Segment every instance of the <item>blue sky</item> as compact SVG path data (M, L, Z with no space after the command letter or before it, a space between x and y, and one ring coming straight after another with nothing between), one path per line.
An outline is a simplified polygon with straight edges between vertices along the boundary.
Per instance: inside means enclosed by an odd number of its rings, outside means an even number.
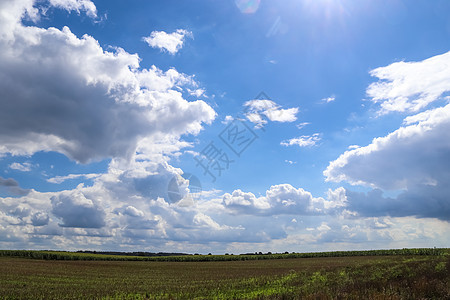
M450 195L450 130L450 3L446 1L255 0L199 1L168 1L8 0L0 4L0 247L13 249L124 250L207 252L300 251L449 246Z

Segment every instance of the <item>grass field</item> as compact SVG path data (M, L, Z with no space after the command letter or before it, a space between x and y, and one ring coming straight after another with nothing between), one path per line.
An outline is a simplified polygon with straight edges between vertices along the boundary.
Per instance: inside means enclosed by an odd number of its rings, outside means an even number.
M447 250L431 255L394 255L323 257L273 259L262 259L227 261L145 261L95 260L48 260L6 256L0 257L0 298L5 299L189 299L315 299L319 298L382 299L450 299L450 257Z

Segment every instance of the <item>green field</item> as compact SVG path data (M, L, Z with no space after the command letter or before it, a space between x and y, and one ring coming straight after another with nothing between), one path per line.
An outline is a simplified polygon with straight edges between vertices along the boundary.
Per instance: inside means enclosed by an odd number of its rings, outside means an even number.
M447 249L404 249L370 255L372 252L330 252L311 254L298 254L299 258L292 258L293 254L256 255L252 256L186 256L182 262L182 257L157 258L162 261L144 261L145 257L119 257L61 252L30 251L0 252L0 298L5 299L193 299L324 299L332 298L368 299L450 299L450 255ZM30 253L35 255L34 259L26 258ZM50 253L54 256L45 256L41 255Z

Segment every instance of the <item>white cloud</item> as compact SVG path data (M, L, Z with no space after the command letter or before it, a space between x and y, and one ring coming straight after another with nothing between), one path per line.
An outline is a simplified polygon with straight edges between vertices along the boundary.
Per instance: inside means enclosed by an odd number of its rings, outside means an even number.
M277 215L281 214L290 215L301 215L322 214L333 211L337 208L345 206L346 200L344 188L339 188L334 191L328 191L328 200L313 197L311 193L301 188L296 188L288 184L273 185L266 192L265 196L256 197L253 193L236 190L231 193L224 194L222 201L223 206L232 212L238 214L263 215Z
M332 228L328 226L326 222L322 222L320 226L316 228L318 229L316 230L323 231L328 231Z
M290 146L297 145L300 147L309 147L317 145L318 142L322 140L319 133L316 133L312 135L304 135L297 138L294 138L287 140L281 142L280 145L285 146Z
M83 178L90 179L96 178L102 174L97 174L91 173L93 174L71 174L64 176L57 176L47 179L47 182L58 184L59 184L67 180Z
M324 173L328 181L347 181L353 184L364 184L369 186L392 190L399 189L408 189L420 184L430 185L437 184L444 184L448 180L450 173L445 162L450 161L450 130L450 104L445 106L424 112L414 116L407 117L404 122L405 125L384 137L375 138L368 146L362 147L347 151L334 161L330 162Z
M191 77L171 69L164 72L153 66L149 69L139 69L139 56L117 48L112 52L105 51L93 37L86 35L79 39L66 26L61 30L51 27L47 29L22 25L20 21L25 10L32 10L31 2L18 2L14 6L0 7L8 22L2 21L0 28L0 88L2 92L0 118L0 154L9 153L13 155L30 155L38 151L57 151L81 163L113 157L131 157L144 138L150 138L155 143L170 136L176 140L181 134L197 134L202 128L203 123L210 124L215 117L215 111L203 101L186 101L179 90L186 86L197 85ZM60 2L68 9L72 7L67 3L88 3L84 2Z
M144 213L140 210L132 206L127 206L124 211L125 214L135 217L143 217L144 215Z
M52 208L52 213L63 221L59 226L66 227L89 228L100 228L105 226L105 214L98 201L87 198L82 191L71 191L69 192L64 192L51 198Z
M234 120L234 117L233 117L229 115L227 115L222 122L222 124L226 124L224 125L228 124Z
M335 96L329 96L331 97L327 97L320 100L324 103L328 103L333 102L336 100Z
M268 122L263 118L265 117L269 120L275 122L293 122L297 120L296 114L297 114L299 109L297 108L282 109L278 104L271 100L258 99L254 100L251 100L244 103L244 107L247 109L245 114L249 121L256 124L258 128L261 127Z
M67 10L68 11L75 11L80 14L80 11L85 11L87 15L94 18L97 17L97 10L95 5L92 1L88 0L49 0L50 4L55 7Z
M193 222L194 220L194 224L208 228L213 228L211 229L218 230L228 229L231 227L224 225L220 225L216 222L209 216L202 213L197 213L194 217Z
M348 209L357 213L361 216L394 216L399 217L414 216L420 218L436 218L448 221L450 217L449 187L450 173L448 166L450 159L450 104L445 105L405 117L402 127L384 136L376 138L368 145L363 147L352 147L329 164L324 173L327 181L346 181L354 185L366 185L375 189L366 193L347 191ZM386 67L374 70L372 74L387 82L372 84L367 91L374 101L381 102L381 113L392 111L414 112L437 100L446 92L450 90L449 62L450 52L415 63L395 63ZM397 196L389 197L384 195L385 190L393 190L398 192Z
M188 88L187 90L188 92L191 96L200 97L205 96L205 92L206 90L202 88L194 89L192 90Z
M406 112L417 112L438 99L445 93L450 91L450 52L432 57L419 62L397 62L387 66L375 69L370 72L371 75L380 79L380 82L372 83L367 90L367 94L373 102L380 103L381 108L379 114L385 114L393 111Z
M31 163L26 162L21 164L21 163L14 162L8 166L11 169L16 170L24 172L30 172L33 166Z
M190 150L186 150L185 149L184 154L189 154L193 156L194 157L196 157L200 155L200 153L195 151Z
M182 47L185 39L185 37L192 37L192 32L182 29L178 29L174 32L169 34L163 31L155 31L151 32L150 36L142 38L150 47L157 48L168 51L172 55L176 54Z
M49 217L47 213L43 212L37 212L32 216L31 221L33 226L44 226L48 224L49 222Z
M295 126L299 129L301 129L310 124L312 123L307 122L303 122L298 124Z

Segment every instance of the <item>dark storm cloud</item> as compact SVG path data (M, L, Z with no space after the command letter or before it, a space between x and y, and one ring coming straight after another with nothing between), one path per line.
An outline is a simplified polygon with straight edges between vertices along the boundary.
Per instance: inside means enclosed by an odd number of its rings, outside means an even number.
M446 221L450 221L450 186L446 185L439 186L420 185L410 190L404 192L393 198L383 196L383 190L375 189L367 193L354 192L347 190L347 194L348 204L347 209L358 212L361 216L368 217L385 216L400 217L413 216L421 218L437 218Z
M6 192L14 196L26 196L30 191L31 190L23 189L19 186L18 182L11 178L5 179L4 178L0 176L0 191L3 187L6 191Z

